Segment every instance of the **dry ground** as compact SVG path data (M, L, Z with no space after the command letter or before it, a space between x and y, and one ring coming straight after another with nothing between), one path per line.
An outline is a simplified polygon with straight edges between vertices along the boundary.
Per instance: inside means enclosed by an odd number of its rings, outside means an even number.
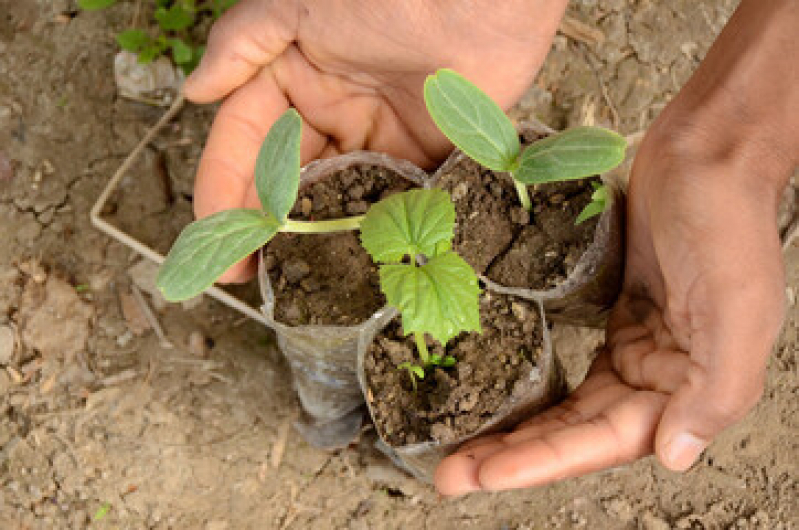
M111 173L162 110L116 97L112 74L113 34L129 22L134 3L125 3L109 12L73 15L73 0L0 0L0 529L152 528L157 529L334 529L451 528L510 529L554 528L637 529L795 528L799 521L797 481L797 291L799 287L799 247L785 253L789 277L789 320L769 365L767 391L748 419L723 434L691 471L681 476L662 470L654 459L533 490L438 500L433 490L406 477L368 447L369 434L355 447L332 455L309 448L289 427L296 410L287 369L265 328L208 299L193 308L158 308L158 316L173 347L166 348L140 318L132 278L142 285L140 259L90 226L87 213ZM534 115L556 127L592 120L631 133L643 130L692 72L735 5L732 0L572 1L570 16L589 25L589 32L567 28L559 37L539 80L513 113L516 118ZM188 217L191 177L213 109L189 108L146 152L107 212L123 227L162 250ZM558 332L572 382L580 379L597 334L563 328Z

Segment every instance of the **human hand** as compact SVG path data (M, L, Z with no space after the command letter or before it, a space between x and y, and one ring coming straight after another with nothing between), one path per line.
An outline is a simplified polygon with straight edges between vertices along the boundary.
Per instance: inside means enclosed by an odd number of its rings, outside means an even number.
M567 0L513 0L498 3L486 0L465 3L454 0L417 0L402 2L376 2L364 0L242 0L214 25L202 63L186 83L183 91L190 100L201 104L225 98L215 120L200 163L195 185L194 208L198 219L228 208L259 206L252 175L259 146L275 119L291 104L303 117L302 162L359 149L378 150L429 168L444 157L451 147L428 116L422 97L424 77L441 67L452 67L472 80L506 109L524 93L543 61ZM255 273L252 259L237 264L220 279L225 283L248 280Z
M744 0L696 73L651 127L636 157L630 180L625 278L622 292L609 320L607 341L584 381L564 403L518 426L512 433L494 435L472 441L439 465L435 485L443 495L456 495L478 490L497 490L534 486L627 463L654 452L667 468L679 471L689 468L714 437L746 414L762 394L766 362L780 329L784 308L783 270L776 218L780 196L799 160L799 121L794 110L799 104L795 59L799 46L794 29L799 22L799 4L791 0L776 0L766 5L755 0Z
M485 437L466 445L439 466L435 485L444 495L456 495L480 489L497 490L534 486L627 463L655 452L665 466L674 470L687 470L715 435L744 416L761 395L766 361L780 328L784 297L780 246L775 222L779 186L754 185L740 172L768 171L769 158L754 159L757 168L741 166L737 161L701 161L668 149L669 138L653 130L639 151L631 178L626 276L622 294L609 323L607 345L594 362L585 380L564 403L522 424L511 433Z

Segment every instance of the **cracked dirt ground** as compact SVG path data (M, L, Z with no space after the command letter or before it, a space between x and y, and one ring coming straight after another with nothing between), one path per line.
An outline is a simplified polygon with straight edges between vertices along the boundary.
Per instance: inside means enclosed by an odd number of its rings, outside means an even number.
M73 0L0 0L0 529L152 528L157 529L356 529L433 528L527 529L538 528L647 529L794 528L799 520L797 497L797 289L799 285L799 247L788 248L789 318L769 365L766 393L752 414L717 440L694 469L681 476L662 470L654 459L533 490L438 500L433 490L406 477L368 447L369 432L357 446L331 455L308 447L289 427L296 410L285 365L266 330L209 299L191 307L163 306L147 294L147 269L134 254L90 227L87 213L112 171L163 111L116 97L112 74L113 34L127 25L134 2L106 12L76 15ZM556 128L591 120L632 134L643 130L689 76L734 7L734 1L572 1L569 26L558 37L543 72L513 114L517 119L534 114ZM191 178L213 109L190 107L148 149L106 211L110 220L162 251L190 216ZM560 351L567 354L571 382L578 380L598 334L574 329L559 329ZM164 328L170 349L150 330L135 299L140 287Z

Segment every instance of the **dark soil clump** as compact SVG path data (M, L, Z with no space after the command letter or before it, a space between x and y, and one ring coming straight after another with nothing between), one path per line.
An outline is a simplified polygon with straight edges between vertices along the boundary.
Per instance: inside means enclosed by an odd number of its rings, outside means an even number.
M511 177L507 174L493 172L465 157L439 178L438 185L451 193L457 212L454 249L481 274L502 285L541 290L553 288L565 279L592 242L598 216L575 227L576 217L590 201L593 190L588 179L558 183L550 183L529 187L534 211L528 212L521 207Z
M448 443L476 432L512 398L524 395L531 387L530 375L543 351L543 338L540 315L533 303L489 292L482 295L480 309L483 332L463 334L449 343L445 351L458 361L453 367L429 369L415 391L406 372L396 367L404 361L419 362L411 337L403 337L399 322L395 321L374 341L365 355L364 364L369 391L368 396L378 430L387 441L395 447L433 440ZM428 342L430 352L443 354L441 345Z
M380 290L376 266L360 244L358 231L327 234L279 234L268 244L265 258L268 272L275 294L275 320L290 325L356 325L367 319L386 303ZM304 220L325 220L364 214L371 204L391 194L409 189L414 184L386 168L367 165L358 165L332 175L327 179L302 187L290 218Z

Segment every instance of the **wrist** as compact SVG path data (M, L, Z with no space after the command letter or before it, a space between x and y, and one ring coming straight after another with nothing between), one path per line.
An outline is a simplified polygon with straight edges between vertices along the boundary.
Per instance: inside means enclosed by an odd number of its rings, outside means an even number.
M653 125L651 132L681 157L748 169L736 171L739 177L754 180L759 185L768 184L777 189L783 189L799 161L799 80L795 61L799 51L795 30L799 22L799 3L794 0L743 0L695 74Z

